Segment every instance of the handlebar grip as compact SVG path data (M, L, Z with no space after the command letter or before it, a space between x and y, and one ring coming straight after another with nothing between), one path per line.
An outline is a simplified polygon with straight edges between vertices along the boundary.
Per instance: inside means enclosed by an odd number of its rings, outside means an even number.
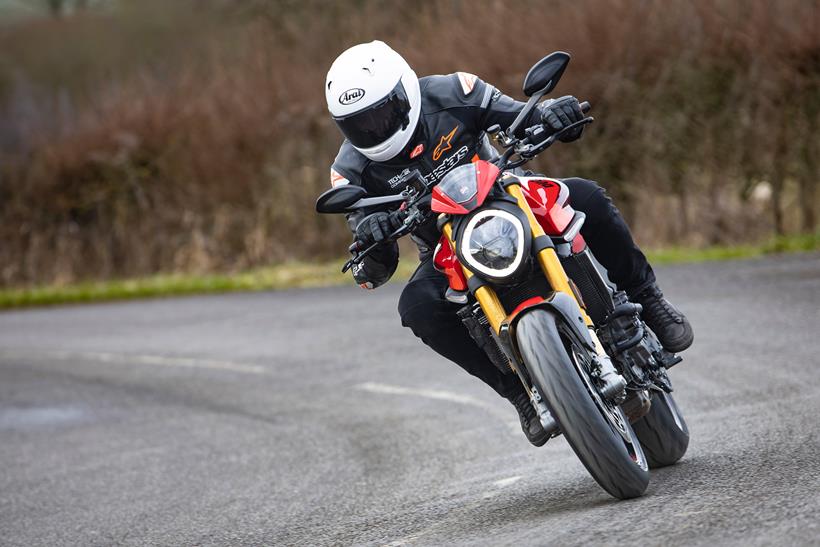
M588 101L584 101L580 103L581 112L585 113L585 114L591 110L591 105Z
M364 246L362 242L358 240L356 240L349 246L348 251L351 252L357 252L363 248Z

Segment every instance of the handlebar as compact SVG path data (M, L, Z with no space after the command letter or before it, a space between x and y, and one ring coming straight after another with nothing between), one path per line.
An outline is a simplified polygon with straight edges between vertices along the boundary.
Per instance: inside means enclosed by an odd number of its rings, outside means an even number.
M593 117L586 117L551 135L536 144L532 144L531 139L541 134L545 129L543 125L535 126L524 139L519 140L515 139L506 144L507 149L501 157L493 162L503 169L511 169L524 164L550 146L565 133L592 122ZM407 206L404 224L391 234L384 241L394 241L412 231L416 224L423 221L424 213L419 207L429 203L430 196L423 193L415 193L411 198L408 194L409 201L404 201L403 207ZM379 246L381 242L372 244L366 247L364 242L356 240L347 248L354 256L346 262L342 269L342 273L345 273L355 265L359 263ZM591 110L591 104L587 101L582 101L580 105L581 112L585 114ZM520 158L513 161L509 160L516 152Z
M555 141L560 139L563 135L572 131L582 126L593 122L595 118L589 117L585 117L565 127L561 130L551 134L539 142L533 144L533 140L539 138L540 135L546 131L544 124L539 124L527 130L527 136L522 139L511 142L508 149L502 157L499 167L503 169L510 169L519 167L527 162L551 146ZM585 101L579 104L581 111L585 113L592 109L589 102ZM518 159L510 161L514 154L518 154Z

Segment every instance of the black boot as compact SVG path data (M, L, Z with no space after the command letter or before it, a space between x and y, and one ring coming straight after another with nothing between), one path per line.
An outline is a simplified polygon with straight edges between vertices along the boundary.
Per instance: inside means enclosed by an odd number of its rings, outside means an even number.
M508 399L515 407L518 412L522 429L529 441L534 445L539 447L544 445L550 437L542 426L535 409L532 404L526 392L522 392Z
M693 343L693 330L685 316L665 299L661 290L656 284L652 284L631 299L642 305L643 309L641 314L642 318L655 334L665 349L671 352L679 352L688 348Z

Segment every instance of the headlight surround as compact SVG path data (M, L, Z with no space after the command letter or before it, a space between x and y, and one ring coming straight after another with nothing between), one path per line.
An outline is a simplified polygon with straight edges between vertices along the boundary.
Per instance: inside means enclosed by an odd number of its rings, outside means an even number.
M510 212L498 209L485 209L474 214L469 218L459 241L459 253L465 264L476 273L497 280L501 280L510 276L518 270L528 249L523 223L519 218Z

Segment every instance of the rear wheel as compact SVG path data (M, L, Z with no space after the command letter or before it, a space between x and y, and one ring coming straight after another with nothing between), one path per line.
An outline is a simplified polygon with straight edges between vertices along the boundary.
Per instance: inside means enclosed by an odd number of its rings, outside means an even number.
M650 412L632 425L634 431L640 441L650 467L655 468L667 466L675 463L683 457L687 450L689 441L689 433L687 425L672 395L664 392L658 392L653 395Z
M518 346L532 379L573 450L595 480L610 494L622 500L642 495L648 486L649 476L647 462L640 444L626 417L618 406L603 399L595 388L587 370L591 360L588 351L560 333L553 315L544 309L536 309L527 313L519 320L516 330Z

